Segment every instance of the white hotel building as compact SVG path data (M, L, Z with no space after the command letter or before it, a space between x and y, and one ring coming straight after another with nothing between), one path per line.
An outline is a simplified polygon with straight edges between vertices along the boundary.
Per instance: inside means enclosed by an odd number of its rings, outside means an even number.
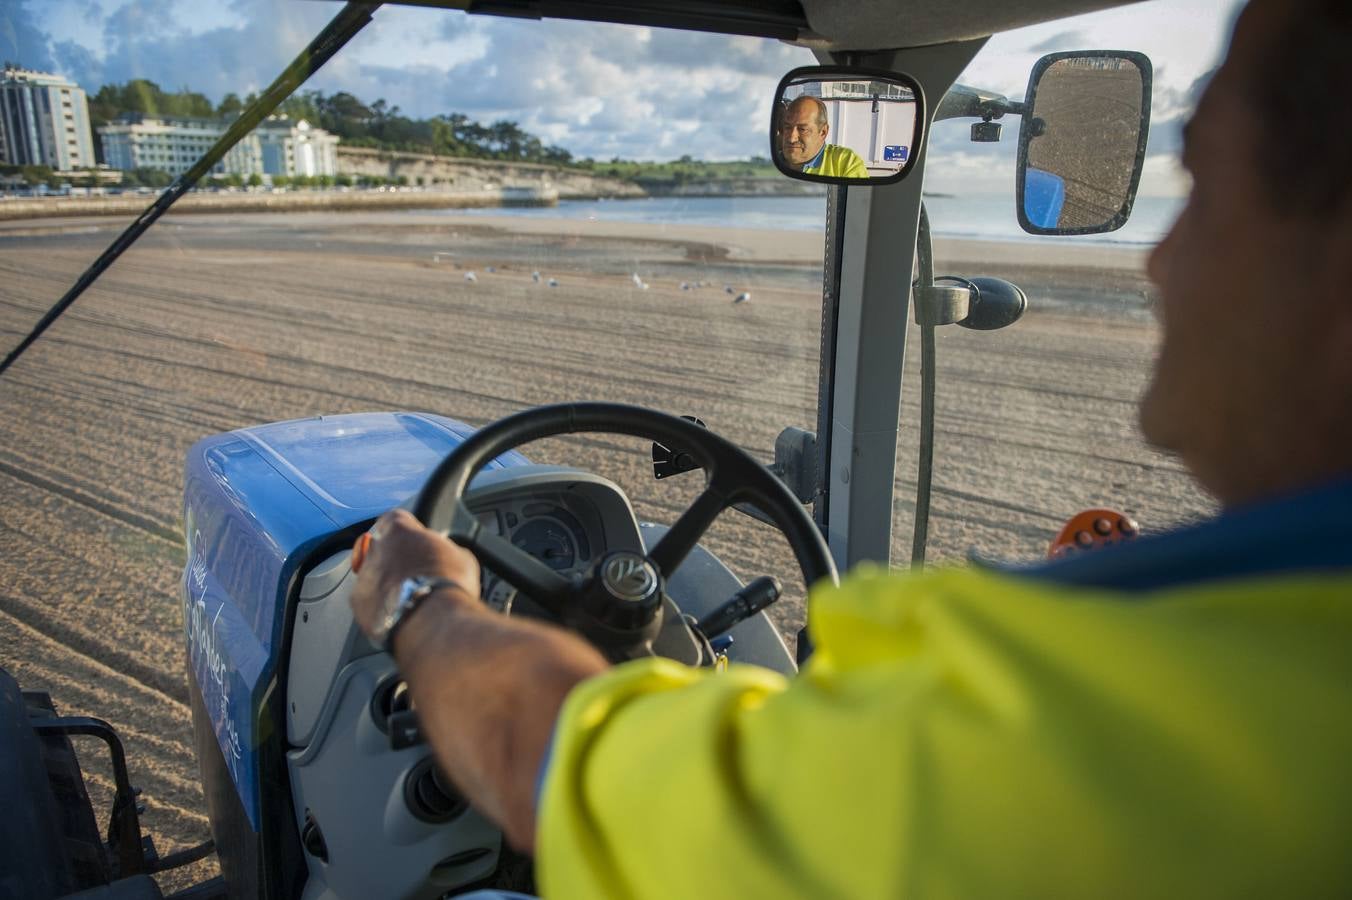
M93 168L96 164L85 92L76 85L56 75L26 70L7 65L0 73L0 163L11 165L41 165L60 171Z
M227 130L230 123L215 119L162 116L133 113L121 116L113 123L98 129L102 141L105 161L111 167L124 170L152 167L177 176L187 171ZM337 137L302 120L294 121L284 118L270 118L262 123L235 145L213 169L215 174L318 175L336 175Z

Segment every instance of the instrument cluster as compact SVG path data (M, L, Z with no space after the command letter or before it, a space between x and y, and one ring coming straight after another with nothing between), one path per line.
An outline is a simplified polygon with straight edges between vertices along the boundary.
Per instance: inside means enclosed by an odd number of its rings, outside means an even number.
M505 537L514 545L559 572L585 571L601 549L599 535L582 520L594 518L594 513L576 509L576 500L569 504L575 508L570 510L557 497L532 497L474 510L482 527L494 534ZM516 589L485 567L481 570L481 596L486 604L499 612L511 613L518 600Z

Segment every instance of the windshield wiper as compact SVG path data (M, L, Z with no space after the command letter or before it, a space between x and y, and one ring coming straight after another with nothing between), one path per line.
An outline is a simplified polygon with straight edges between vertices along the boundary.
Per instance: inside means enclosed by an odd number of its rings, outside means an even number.
M0 363L0 375L59 318L88 287L165 212L262 120L272 112L370 21L372 14L382 3L350 1L310 43L256 101L246 108L225 133L189 170L178 177L100 256L79 278L69 291L47 312L33 329Z

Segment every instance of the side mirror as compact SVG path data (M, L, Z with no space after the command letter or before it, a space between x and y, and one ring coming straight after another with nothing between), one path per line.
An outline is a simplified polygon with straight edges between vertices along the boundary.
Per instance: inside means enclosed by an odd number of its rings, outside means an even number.
M1151 105L1152 69L1148 56L1135 52L1089 51L1051 54L1039 60L1032 71L1026 95L1018 148L1017 205L1019 224L1028 233L1046 235L1077 235L1109 232L1124 226L1132 209L1144 161Z
M779 83L772 110L770 129L771 158L779 170L790 177L813 182L839 184L890 184L903 178L913 167L926 120L923 92L918 82L900 73L854 67L804 67L789 72Z

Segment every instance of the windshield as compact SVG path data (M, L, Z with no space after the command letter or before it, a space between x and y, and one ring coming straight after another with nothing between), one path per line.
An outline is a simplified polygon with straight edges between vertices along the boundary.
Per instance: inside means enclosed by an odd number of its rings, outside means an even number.
M1081 510L1103 506L1127 513L1151 533L1202 516L1214 508L1177 461L1148 447L1140 436L1135 407L1148 379L1160 329L1152 311L1155 291L1143 272L1149 249L1166 232L1180 208L1188 185L1178 160L1182 127L1218 54L1233 2L1162 3L1152 2L996 35L959 78L959 82L1022 100L1033 63L1046 52L1127 46L1151 56L1155 75L1150 139L1140 191L1130 219L1120 231L1089 237L1034 237L1019 230L1015 214L1014 177L1019 121L1008 115L1000 143L972 143L969 119L938 123L931 134L924 196L935 236L935 272L940 275L990 275L1010 280L1027 292L1028 310L1015 325L994 333L949 326L936 329L937 389L934 466L927 559L934 562L1038 560L1067 519ZM907 353L895 487L892 563L905 566L911 560L917 472L920 366L919 330L912 328Z
M477 427L530 405L609 399L697 417L767 464L784 427L817 431L825 190L780 176L768 162L767 127L775 82L786 70L815 62L809 51L773 41L584 23L519 21L392 6L127 253L0 382L0 523L9 542L0 569L2 663L28 688L53 691L63 713L96 715L118 724L149 808L143 824L164 854L206 838L182 674L183 466L188 447L207 435L300 417L383 410L430 411ZM1020 98L1033 60L1048 50L1128 45L1155 58L1155 118L1142 195L1125 230L1098 238L1031 239L1016 230L1012 184L1017 122L1009 117L1001 144L971 144L968 120L938 125L933 134L925 188L940 274L1004 276L1028 291L1030 310L1014 327L993 334L941 328L931 560L1038 558L1064 519L1085 506L1116 505L1154 531L1211 509L1178 464L1143 445L1133 415L1158 334L1141 263L1169 222L1186 187L1175 167L1179 128L1218 45L1198 50L1196 34L1214 40L1232 2L1152 3L995 37L959 81ZM16 1L0 6L6 94L45 102L57 150L0 167L0 341L8 351L125 226L274 78L339 8L331 3L150 4L127 0ZM531 461L584 467L619 482L644 519L670 524L703 484L697 472L656 482L647 444L592 434L522 447ZM774 573L788 590L771 615L787 635L803 623L802 588L783 538L750 518L726 512L704 543L743 579ZM919 353L914 339L907 355L894 502L893 563L909 562L915 491ZM168 890L210 875L210 860L165 879ZM111 778L92 763L92 784L106 792Z
M478 426L532 405L607 399L698 417L767 464L785 426L816 430L825 191L780 177L766 159L769 105L778 76L813 56L777 42L616 26L481 19L440 11L387 7L338 57L155 226L5 375L0 395L6 435L0 454L1 517L10 548L0 566L3 663L28 688L53 690L64 713L97 715L117 723L149 807L143 823L163 854L206 838L183 681L178 581L183 565L183 460L191 444L211 434L293 418L377 410L426 411ZM148 5L110 1L84 4L6 3L0 11L3 55L51 82L75 129L84 101L97 159L9 166L0 211L0 326L6 353L123 228L277 75L337 10L338 4ZM617 480L644 519L669 524L703 485L699 472L655 482L648 444L597 434L523 447L531 461L576 466ZM744 579L774 573L789 589L776 611L787 632L802 624L802 589L794 560L775 530L728 511L704 542ZM212 862L172 874L167 889L200 880ZM671 70L685 72L682 91L669 91ZM94 783L112 783L93 761Z

